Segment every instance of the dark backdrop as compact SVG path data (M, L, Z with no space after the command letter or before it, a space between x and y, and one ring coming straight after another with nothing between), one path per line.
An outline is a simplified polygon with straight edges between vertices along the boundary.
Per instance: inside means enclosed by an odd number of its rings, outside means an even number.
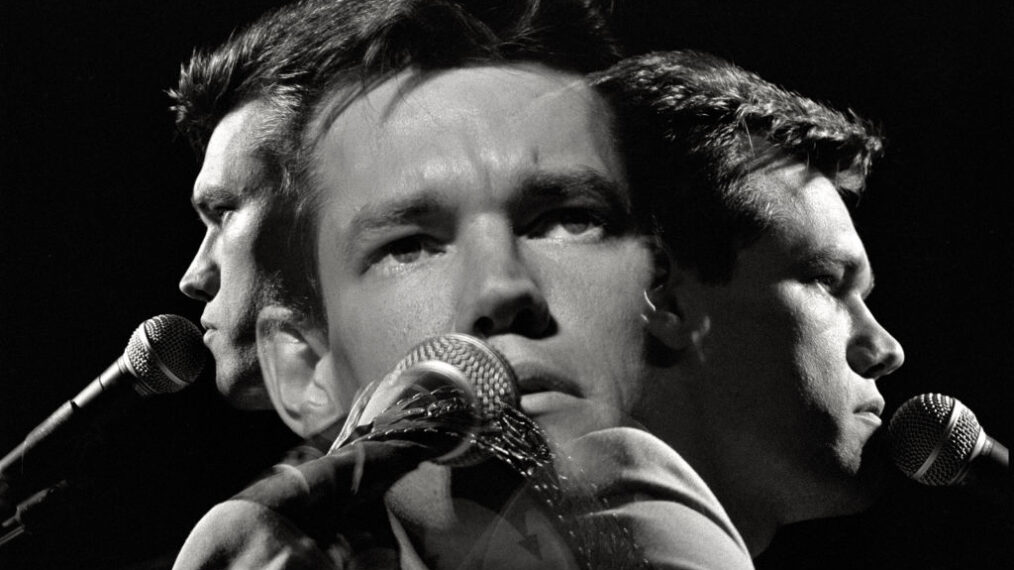
M1011 443L1011 256L1007 210L1011 160L1009 75L1014 69L1014 8L1006 1L840 3L836 2L629 1L616 1L616 24L631 51L684 47L712 51L806 95L851 108L885 126L889 155L877 167L856 218L879 279L872 310L906 347L907 365L881 385L892 407L916 392L940 391L961 398L1000 440ZM187 201L198 165L183 140L175 138L164 92L195 45L212 45L277 1L40 1L2 7L2 186L0 190L0 453L12 448L29 429L120 355L133 327L151 315L170 312L198 319L201 306L182 297L175 286L203 232ZM293 441L270 415L233 412L216 399L207 373L197 387L130 413L131 433L90 435L99 445L77 467L93 481L80 506L59 517L54 529L22 541L4 555L32 566L145 566L158 552L172 552L207 506L229 495ZM876 508L861 516L802 524L785 530L758 563L761 568L992 568L1010 564L1011 510L957 491L924 489L899 480Z

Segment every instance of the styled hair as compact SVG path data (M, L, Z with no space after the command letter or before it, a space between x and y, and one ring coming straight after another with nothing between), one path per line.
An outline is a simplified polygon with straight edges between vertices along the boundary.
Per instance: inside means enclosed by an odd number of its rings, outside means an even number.
M212 49L196 50L188 62L182 65L176 87L169 89L177 130L186 137L199 157L204 153L213 130L225 115L248 101L261 100L271 106L259 148L284 162L293 152L284 137L295 138L304 106L339 85L356 81L367 82L410 66L435 70L475 62L534 60L555 68L584 73L604 68L618 60L619 51L594 0L300 0L268 12L231 35L226 42Z
M852 112L842 113L773 84L716 56L690 50L646 54L626 59L606 71L590 75L589 81L610 104L615 112L613 130L624 159L637 214L657 230L663 242L681 266L696 270L703 281L716 283L730 280L738 252L759 238L774 223L770 199L743 183L746 176L772 162L787 158L798 160L830 178L844 198L861 194L873 159L882 154L883 142L871 127Z
M285 34L284 23L293 6L288 6L266 14L253 23L232 33L224 43L212 49L195 50L189 61L182 65L176 87L168 90L177 130L186 138L199 158L203 156L212 133L224 116L247 102L258 100L266 103L270 110L258 137L257 150L261 150L284 133L275 133L293 118L299 101L299 87L294 83L280 80L275 62ZM279 149L274 152L277 161L283 152Z
M305 196L308 185L295 181L303 163L298 159L301 133L316 102L343 86L358 84L364 87L411 66L432 70L485 62L534 60L552 67L584 73L607 67L619 59L619 51L602 16L590 0L303 0L280 7L232 34L222 45L210 50L198 50L181 69L177 86L169 91L178 131L187 138L199 158L205 153L212 132L226 114L255 99L264 104L255 138L255 151L275 180L269 185L279 202L278 225L294 228L281 240L275 232L258 240L261 257L276 282L262 302L281 301L303 312L311 319L323 323L323 308L316 279L315 234L316 200Z
M302 0L273 10L236 32L217 48L197 51L181 68L177 86L169 91L178 131L185 136L200 159L216 126L228 113L253 100L262 103L253 149L273 179L266 187L278 201L277 226L299 227L287 217L296 215L298 199L305 185L293 183L300 134L315 100L343 85L373 83L404 68L439 69L475 62L530 60L581 73L603 68L618 60L618 50L600 13L586 0ZM308 244L299 232L287 232L288 241L272 233L259 237L256 254L271 273L275 286L265 288L268 301L281 301L306 313L309 318L322 322L323 312L313 278L317 262L297 253Z

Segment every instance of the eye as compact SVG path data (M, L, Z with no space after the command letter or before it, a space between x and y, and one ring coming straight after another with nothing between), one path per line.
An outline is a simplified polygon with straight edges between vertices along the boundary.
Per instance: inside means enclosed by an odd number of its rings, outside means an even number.
M208 202L200 205L198 209L199 215L203 222L208 226L221 226L228 222L231 217L238 209L238 204L231 202Z
M220 223L224 223L234 214L238 211L241 205L241 202L237 200L224 200L211 204L211 210L213 215Z
M371 266L376 266L386 270L400 270L429 258L445 252L443 246L432 238L422 235L412 235L392 241L378 250L372 257Z
M816 283L824 286L830 289L835 289L838 283L838 278L836 275L828 274L814 276L811 280Z
M806 281L819 287L832 295L839 295L846 287L846 275L844 271L830 268L824 268L822 269L815 269L810 274Z
M211 211L211 217L214 222L219 225L225 225L231 217L235 210L231 208L226 208L216 208Z
M600 239L606 235L608 225L604 217L591 210L578 208L565 208L551 211L537 219L529 233L534 237L562 240L571 240L575 239L588 240Z

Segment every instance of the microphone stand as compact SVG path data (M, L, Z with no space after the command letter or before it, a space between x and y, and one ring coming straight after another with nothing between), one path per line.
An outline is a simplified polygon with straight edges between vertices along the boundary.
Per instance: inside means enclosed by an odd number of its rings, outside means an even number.
M6 520L0 527L0 549L24 534L30 534L46 528L48 522L54 521L58 515L79 499L78 495L68 482L64 480L38 492L23 501L17 506L15 514Z

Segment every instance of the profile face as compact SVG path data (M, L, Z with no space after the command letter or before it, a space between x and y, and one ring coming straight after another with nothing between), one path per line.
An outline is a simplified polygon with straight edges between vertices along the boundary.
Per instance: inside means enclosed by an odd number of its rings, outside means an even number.
M830 180L798 162L784 161L749 175L745 183L772 199L774 226L758 241L740 252L731 282L717 286L699 285L697 299L710 319L710 328L701 341L702 388L709 403L705 409L718 411L728 455L746 460L764 483L794 494L795 505L815 500L827 509L849 511L865 505L870 489L858 484L878 460L863 450L880 425L884 402L875 382L898 368L905 359L900 344L876 321L865 301L874 283L869 260L848 211Z
M255 249L259 241L266 238L273 184L267 165L255 153L254 136L262 115L262 103L254 101L238 108L225 116L216 127L209 141L203 164L194 184L192 201L206 229L203 241L180 282L180 289L187 296L206 303L200 324L206 329L204 339L215 359L217 388L230 402L241 408L269 408L270 404L260 375L255 342L255 331L258 298L269 280L255 260Z
M634 233L621 167L607 131L607 109L578 77L532 64L458 69L419 78L406 71L353 101L323 134L313 157L316 180L324 194L318 237L318 264L337 376L352 379L360 386L383 377L415 344L432 335L454 331L479 336L503 352L519 376L522 408L556 438L567 439L597 426L614 425L636 397L643 360L642 293L652 277L651 255L645 241Z

